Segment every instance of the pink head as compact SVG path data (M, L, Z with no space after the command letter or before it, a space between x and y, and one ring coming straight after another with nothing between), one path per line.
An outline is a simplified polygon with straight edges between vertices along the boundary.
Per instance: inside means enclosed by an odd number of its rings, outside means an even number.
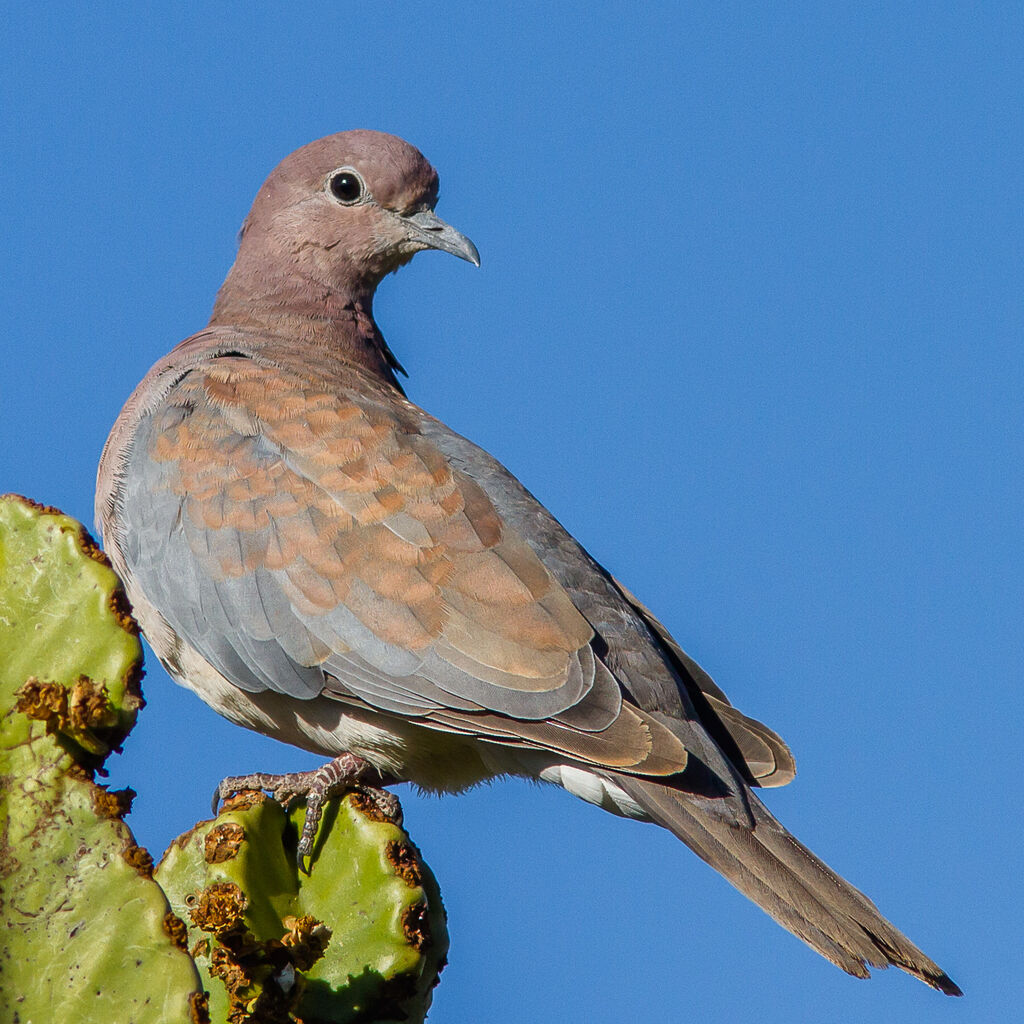
M274 169L259 191L242 229L238 257L215 306L214 319L223 319L227 308L269 300L276 305L292 306L290 298L308 293L349 298L369 298L382 278L410 260L415 253L429 248L445 251L479 265L479 256L471 241L441 220L433 211L438 195L438 174L418 150L395 136L375 131L355 130L324 137L293 152Z

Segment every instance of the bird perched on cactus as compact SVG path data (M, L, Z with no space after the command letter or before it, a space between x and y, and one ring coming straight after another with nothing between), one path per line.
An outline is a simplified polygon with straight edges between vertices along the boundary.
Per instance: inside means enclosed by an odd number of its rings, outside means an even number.
M209 325L156 363L126 404L108 440L99 471L96 519L146 635L170 674L234 722L334 759L319 771L289 776L255 775L226 780L221 792L249 785L308 795L304 852L308 852L324 794L355 783L409 781L431 791L456 792L497 775L518 775L555 783L611 812L663 825L794 934L850 974L866 977L868 966L895 965L950 995L960 992L947 975L884 918L870 901L809 852L767 810L753 789L788 783L795 769L788 748L772 730L738 712L641 602L605 571L501 463L409 401L395 376L401 369L372 317L378 282L422 250L437 249L479 263L474 244L435 215L438 175L418 150L391 135L353 130L318 140L289 155L262 185L243 227L237 258L219 293Z

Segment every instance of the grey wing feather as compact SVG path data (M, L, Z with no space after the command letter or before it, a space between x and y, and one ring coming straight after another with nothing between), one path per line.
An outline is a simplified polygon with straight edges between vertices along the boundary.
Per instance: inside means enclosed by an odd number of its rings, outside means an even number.
M641 615L675 660L695 702L699 704L701 696L706 701L711 715L704 716L706 722L716 717L728 736L715 736L728 748L733 744L738 763L743 763L749 772L748 783L762 787L775 788L788 784L796 775L795 760L789 748L779 735L762 723L745 715L733 707L724 693L705 670L685 653L656 616L616 579L616 585L624 597Z
M127 492L123 503L124 535L131 538L134 550L127 552L133 576L170 626L189 641L221 674L245 691L256 692L272 688L304 700L320 694L325 678L319 666L301 660L312 650L314 639L289 612L285 603L269 601L261 591L267 580L255 581L250 573L244 586L237 579L215 580L202 570L193 553L192 544L203 547L211 556L212 531L202 530L192 524L178 497L161 483L165 469L145 455L152 430L152 418L141 423L130 457ZM273 609L277 632L267 610ZM220 543L239 543L221 539Z
M620 589L614 580L511 473L488 453L424 413L420 428L454 465L480 485L504 519L527 540L607 646L601 659L642 709L662 715L660 719L679 736L696 761L703 763L734 796L729 805L741 821L749 818L743 796L744 782L758 783L726 727L702 699L699 686L688 686L685 671L658 633ZM682 657L708 680L715 696L726 697L686 655ZM750 751L762 756L762 746Z

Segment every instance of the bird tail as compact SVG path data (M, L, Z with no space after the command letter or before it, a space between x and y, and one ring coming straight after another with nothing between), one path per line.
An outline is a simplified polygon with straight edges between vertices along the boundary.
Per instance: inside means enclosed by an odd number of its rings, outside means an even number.
M858 977L868 977L868 967L896 966L946 994L960 996L962 991L938 966L883 917L870 899L834 872L784 828L750 790L746 793L752 824L725 817L713 798L703 797L650 780L616 773L615 782L642 806L654 821L666 828L789 931L846 972Z

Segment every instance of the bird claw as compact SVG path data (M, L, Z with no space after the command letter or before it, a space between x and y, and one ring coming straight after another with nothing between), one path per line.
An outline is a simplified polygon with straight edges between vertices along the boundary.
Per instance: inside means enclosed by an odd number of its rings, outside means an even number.
M362 783L366 775L373 775L382 783L386 781L368 761L356 755L345 753L317 769L305 772L282 774L256 773L225 778L217 787L213 796L213 813L217 813L220 802L239 792L250 790L270 792L275 800L285 806L295 797L304 796L306 800L306 811L302 831L297 848L298 867L307 874L311 869L306 863L311 857L324 802L329 798L354 789L364 794L376 808L382 817L400 824L402 816L401 808L396 796L376 786Z

